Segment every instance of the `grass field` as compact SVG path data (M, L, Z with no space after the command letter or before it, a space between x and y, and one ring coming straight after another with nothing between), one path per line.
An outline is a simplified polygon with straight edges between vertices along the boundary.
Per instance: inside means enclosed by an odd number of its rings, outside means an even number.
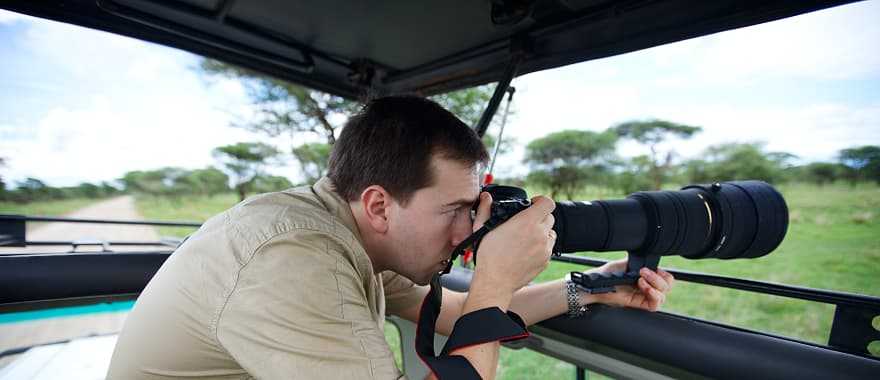
M145 196L136 197L136 207L146 219L155 220L163 220L184 221L203 222L209 218L235 205L238 201L238 195L231 193L225 193L212 196L198 197L182 197L176 198ZM185 237L195 231L195 228L179 227L161 227L157 230L161 236Z
M72 199L26 203L0 202L0 213L9 214L15 214L33 216L60 216L100 201L96 199Z
M880 296L880 187L873 185L850 186L841 184L822 187L799 184L779 186L789 205L791 221L786 239L776 251L765 257L749 260L687 260L676 257L665 257L661 263L663 267L809 287ZM663 310L755 330L764 331L822 344L826 344L833 315L833 306L679 282ZM203 220L235 204L237 200L232 194L205 199L187 198L172 200L157 198L140 198L137 205L147 218L165 220ZM499 379L542 378L571 378L574 372L573 366L527 350L516 351L503 349ZM535 280L540 282L559 278L569 271L585 268L572 264L555 262ZM623 196L604 189L584 189L578 199L617 198ZM606 259L624 257L623 253L589 253L591 257ZM389 342L396 351L400 343L390 324L388 330ZM161 233L183 236L192 230L166 229ZM880 356L880 349L876 343L871 351Z

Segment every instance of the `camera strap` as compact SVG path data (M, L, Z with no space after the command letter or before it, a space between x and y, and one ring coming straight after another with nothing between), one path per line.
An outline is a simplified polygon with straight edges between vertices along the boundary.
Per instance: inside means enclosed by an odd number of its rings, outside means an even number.
M416 352L438 379L481 379L480 375L465 357L458 355L450 355L449 353L458 349L495 341L507 341L520 339L529 336L523 320L516 314L510 311L504 313L498 306L477 310L461 316L455 323L453 330L439 355L435 354L434 345L435 328L442 304L442 289L439 275L434 275L430 283L430 290L421 305L415 341Z
M440 273L445 274L449 273L455 260L464 253L467 248L473 246L473 259L475 266L476 264L477 251L482 240L485 236L487 234L504 221L500 218L496 217L490 217L483 225L483 226L469 236L464 240L455 248L445 269Z

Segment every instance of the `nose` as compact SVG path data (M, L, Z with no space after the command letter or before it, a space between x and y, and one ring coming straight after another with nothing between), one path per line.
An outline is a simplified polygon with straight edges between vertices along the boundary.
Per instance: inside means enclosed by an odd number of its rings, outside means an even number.
M456 218L452 228L452 237L451 242L453 246L457 246L469 236L471 235L472 231L472 223L470 219L467 215L463 215ZM467 214L466 212L461 214Z

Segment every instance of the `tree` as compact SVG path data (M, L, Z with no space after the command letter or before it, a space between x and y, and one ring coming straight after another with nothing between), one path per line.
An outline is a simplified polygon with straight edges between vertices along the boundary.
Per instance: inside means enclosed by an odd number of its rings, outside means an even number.
M845 166L840 164L824 162L815 162L809 164L804 167L805 177L808 181L812 182L821 186L835 181L843 175Z
M120 193L121 191L119 187L116 187L119 185L114 185L109 182L105 181L104 181L100 183L101 193L105 196L111 196Z
M494 86L484 85L450 92L433 96L429 98L454 114L466 124L472 127L476 127L494 92ZM516 143L516 139L508 135L504 135L499 146L498 156L508 153ZM486 131L482 139L485 147L491 156L493 154L497 140L497 134ZM506 108L503 102L489 126L500 126ZM510 115L515 114L515 110L511 104Z
M257 193L264 193L284 190L293 187L293 185L290 180L285 177L279 176L263 175L259 175L253 180L252 190Z
M612 128L621 138L632 139L643 145L648 145L650 149L650 168L649 173L653 181L653 188L658 191L667 177L675 155L674 150L669 150L664 153L658 150L658 145L669 137L675 137L686 139L701 131L701 127L685 125L657 119L643 121L630 121L618 124Z
M494 92L494 88L487 85L475 87L454 91L429 97L432 100L436 102L454 114L466 124L472 127L476 126ZM493 123L499 122L500 118L500 113L503 112L503 107L499 107L498 113L493 119Z
M525 160L533 169L528 178L529 181L549 187L551 198L555 198L558 193L564 193L569 199L573 199L577 190L581 188L589 181L601 178L609 169L614 152L617 139L616 135L607 131L602 133L574 130L567 130L553 133L531 142L526 147L526 155Z
M499 148L498 155L503 155L510 152L517 142L516 138L506 135L501 138L501 143L498 148ZM494 154L494 150L496 145L497 140L497 136L493 134L487 133L483 136L482 141L487 150L490 155Z
M313 183L326 173L331 149L331 145L320 143L306 143L293 149L292 153L299 163L307 183Z
M7 186L3 179L2 175L0 175L0 201L5 200L7 197ZM5 159L6 158L0 157L0 168L4 167L6 166Z
M256 115L247 117L246 122L238 122L232 125L272 137L287 136L293 141L300 140L299 135L304 133L319 137L324 143L309 143L287 149L299 163L307 181L311 182L325 174L329 152L346 119L361 107L362 103L336 96L295 84L247 69L206 58L200 62L199 71L205 75L237 79L244 85L251 101L255 107ZM430 97L470 125L474 125L479 119L494 90L488 86L480 86ZM502 146L510 141L503 139Z
M232 175L235 189L242 201L245 199L254 179L263 172L263 167L268 164L269 160L279 155L279 151L273 147L269 145L261 143L236 143L238 144L229 145L216 148L213 153L216 158L221 161L223 165Z
M49 186L48 186L42 181L36 178L29 177L18 183L16 192L20 195L21 199L20 200L24 202L29 202L51 198L52 192Z
M133 192L147 194L156 196L163 195L175 195L187 190L179 186L175 186L181 178L188 174L185 169L169 167L152 170L127 172L120 180L123 184L127 192Z
M126 192L132 192L157 196L179 197L187 194L212 195L228 191L229 177L221 171L215 168L210 168L191 170L173 167L167 167L153 170L127 172L120 180ZM120 192L117 188L110 184L105 182L101 186L104 195L111 195Z
M77 197L83 197L92 199L99 198L103 195L99 186L94 184L88 183L82 183L75 187L75 193Z
M250 99L256 107L256 115L243 122L234 125L273 137L285 135L291 138L300 133L308 133L316 135L330 145L335 142L337 131L343 124L338 120L343 120L351 114L359 107L359 103L269 76L250 70L211 59L203 59L200 64L200 70L205 74L237 79L245 86Z
M880 183L880 146L869 145L860 147L844 149L839 152L838 157L840 162L849 167L855 170L856 176L856 180L871 180Z
M685 170L690 183L701 183L721 181L756 179L768 182L776 182L782 178L782 169L779 162L773 158L782 155L778 153L773 155L763 152L763 145L759 143L728 143L709 147L700 155L705 159L695 159L685 163Z
M627 194L643 190L651 189L654 184L650 176L652 168L652 160L646 155L641 155L624 162L621 172L615 176L615 181L616 187L620 189L623 193Z
M175 187L181 187L186 189L183 193L194 193L194 194L211 196L229 191L229 178L225 173L215 168L209 167L204 169L199 169L190 171L183 176L175 183Z

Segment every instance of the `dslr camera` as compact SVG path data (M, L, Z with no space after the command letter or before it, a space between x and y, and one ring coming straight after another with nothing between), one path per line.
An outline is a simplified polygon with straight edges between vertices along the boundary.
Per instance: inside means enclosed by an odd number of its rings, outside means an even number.
M595 293L613 291L615 285L634 284L639 277L638 271L644 266L656 271L661 256L677 255L690 259L732 259L761 257L773 251L782 241L787 231L789 218L787 205L781 194L769 184L761 181L748 180L684 186L680 191L656 191L636 192L623 199L557 202L553 214L555 221L553 228L558 236L553 250L554 255L586 251L627 251L629 255L627 271L610 275L571 273L572 281L585 290ZM493 228L532 205L524 189L510 186L489 185L483 189L493 196L489 229Z

